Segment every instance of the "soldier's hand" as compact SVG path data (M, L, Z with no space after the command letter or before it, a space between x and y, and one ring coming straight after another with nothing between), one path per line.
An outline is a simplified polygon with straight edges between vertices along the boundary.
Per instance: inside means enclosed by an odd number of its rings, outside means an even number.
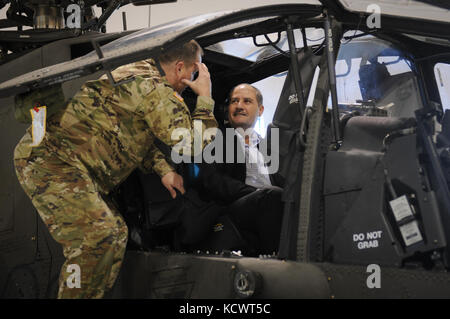
M169 172L161 178L161 181L163 185L167 188L173 198L177 197L176 196L176 192L175 189L179 190L184 195L185 191L183 184L183 180L182 176L181 176L175 172Z
M195 62L198 68L199 75L198 76L196 80L192 81L185 79L181 80L184 84L189 86L198 96L206 96L211 97L211 83L210 74L205 64L197 62Z

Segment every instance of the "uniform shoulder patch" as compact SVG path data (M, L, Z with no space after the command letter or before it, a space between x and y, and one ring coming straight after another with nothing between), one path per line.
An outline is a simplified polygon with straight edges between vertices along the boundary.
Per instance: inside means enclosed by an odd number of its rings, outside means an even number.
M174 92L173 95L181 102L185 101L184 100L177 92Z

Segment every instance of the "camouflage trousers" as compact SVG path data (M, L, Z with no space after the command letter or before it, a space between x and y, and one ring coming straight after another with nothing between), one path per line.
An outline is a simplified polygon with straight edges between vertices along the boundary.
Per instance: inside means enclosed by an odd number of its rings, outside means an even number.
M128 235L128 231L124 220L112 205L108 205L97 190L87 171L67 164L43 148L34 148L29 159L15 159L15 168L19 181L55 240L63 246L63 252L66 260L62 267L59 279L59 285L58 298L102 298L106 290L112 288L119 272L125 251ZM73 274L75 274L73 265L77 265L79 270L79 285L75 285Z

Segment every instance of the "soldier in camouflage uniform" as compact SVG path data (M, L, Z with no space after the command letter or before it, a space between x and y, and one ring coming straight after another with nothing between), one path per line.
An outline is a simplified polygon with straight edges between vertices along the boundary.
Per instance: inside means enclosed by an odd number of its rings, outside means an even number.
M16 147L14 157L16 171L19 181L55 240L62 244L66 261L62 267L59 282L58 298L102 298L106 289L112 288L121 266L127 240L127 228L121 215L102 196L108 193L138 167L145 171L152 169L162 177L162 182L168 189L175 188L184 191L181 178L174 173L174 169L164 161L164 157L154 143L155 137L171 147L180 142L171 138L172 131L180 127L192 130L194 120L201 120L204 129L217 126L213 113L214 102L211 98L211 82L207 68L201 61L202 50L195 41L191 41L182 47L161 56L159 60L166 76L161 75L152 59L142 61L123 66L111 72L116 81L131 78L135 79L116 87L111 86L105 75L97 80L86 82L65 108L47 120L45 137L37 147L31 147L32 137L30 128ZM189 85L198 96L196 108L191 115L179 93ZM67 271L72 263L80 267L81 287L67 287L67 279L72 273ZM200 76L193 82L193 74L198 71Z

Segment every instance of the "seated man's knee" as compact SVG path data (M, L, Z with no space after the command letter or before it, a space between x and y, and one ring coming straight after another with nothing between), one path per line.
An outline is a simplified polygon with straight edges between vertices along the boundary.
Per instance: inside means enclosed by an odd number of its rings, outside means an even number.
M269 188L263 189L266 195L275 198L281 198L281 197L283 193L283 189L278 187L273 187Z

